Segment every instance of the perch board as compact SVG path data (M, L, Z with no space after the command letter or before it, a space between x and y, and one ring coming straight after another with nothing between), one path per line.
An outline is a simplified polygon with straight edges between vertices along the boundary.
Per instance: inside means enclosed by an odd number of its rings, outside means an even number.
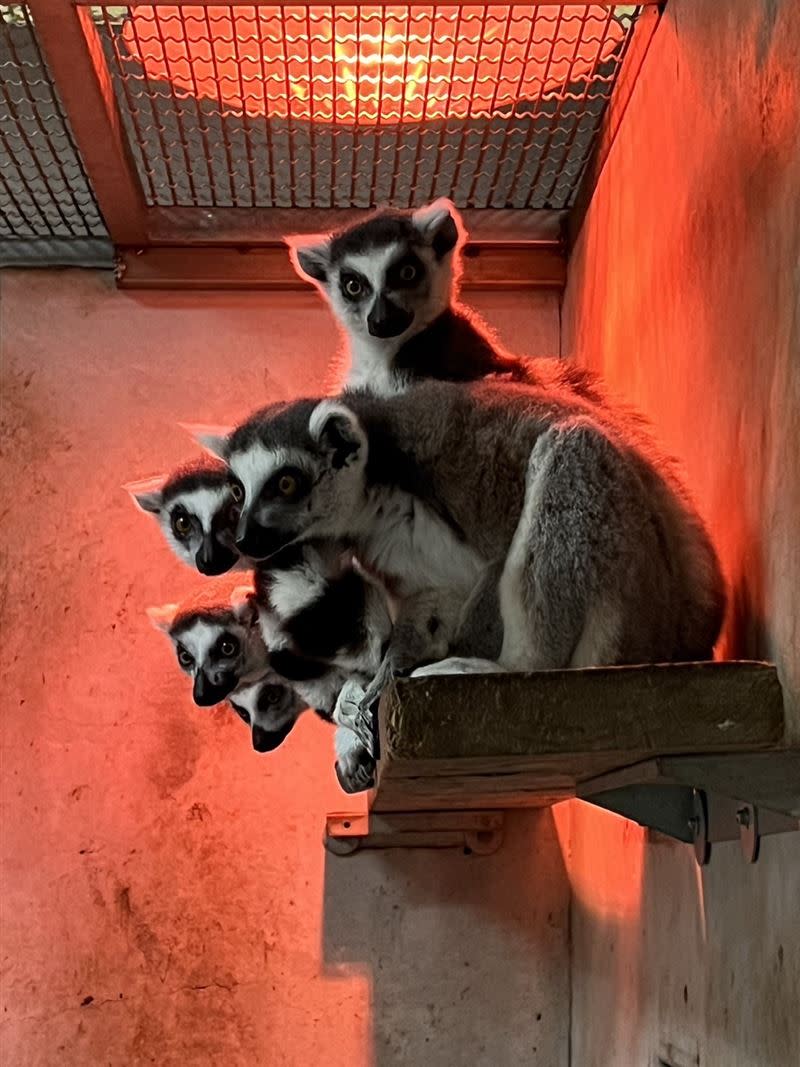
M454 810L545 806L580 794L590 780L660 757L704 757L786 751L783 696L774 665L736 661L550 671L531 674L437 676L397 680L382 695L379 711L380 754L377 786L370 800L373 811Z

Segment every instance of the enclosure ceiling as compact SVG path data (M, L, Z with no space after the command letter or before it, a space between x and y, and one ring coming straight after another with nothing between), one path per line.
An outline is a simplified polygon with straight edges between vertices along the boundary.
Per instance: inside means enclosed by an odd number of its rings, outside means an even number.
M283 232L331 228L358 211L382 205L410 208L447 195L465 212L481 265L471 272L488 284L514 274L518 284L558 284L563 270L559 240L564 218L586 194L624 106L658 13L654 4L562 3L514 5L418 4L222 5L200 2L165 5L90 6L68 0L31 0L30 5L4 5L0 49L0 263L110 263L115 245L123 263L140 280L210 281L211 251L220 282L257 276L263 284L290 284L286 256L276 244Z

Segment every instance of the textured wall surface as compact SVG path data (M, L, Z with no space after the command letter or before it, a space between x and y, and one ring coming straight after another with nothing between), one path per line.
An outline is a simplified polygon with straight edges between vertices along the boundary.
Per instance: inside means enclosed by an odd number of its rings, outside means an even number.
M0 1059L9 1065L268 1064L272 1067L539 1063L544 1067L566 1067L568 1028L567 882L550 815L520 814L510 819L506 846L493 858L416 854L328 858L321 845L325 814L348 806L333 777L330 736L321 722L303 720L279 752L258 757L233 713L196 709L166 641L150 628L144 609L190 592L201 579L172 559L151 520L137 513L120 486L182 460L192 450L176 420L225 422L266 401L319 390L334 343L329 319L314 295L121 295L102 274L5 272L0 278L3 388L2 771L2 967ZM558 308L554 298L489 297L480 304L510 346L537 354L558 350Z
M563 317L563 352L602 371L610 383L652 417L663 440L685 464L689 481L719 546L733 595L721 654L773 657L779 666L794 730L800 735L800 88L800 6L792 0L669 0L571 261ZM715 846L711 866L698 877L690 850L667 844L650 845L632 825L576 804L573 813L570 874L573 885L573 1067L650 1067L657 1052L677 1067L779 1067L800 1062L797 1007L800 984L800 835L768 839L756 867L746 867L735 844Z

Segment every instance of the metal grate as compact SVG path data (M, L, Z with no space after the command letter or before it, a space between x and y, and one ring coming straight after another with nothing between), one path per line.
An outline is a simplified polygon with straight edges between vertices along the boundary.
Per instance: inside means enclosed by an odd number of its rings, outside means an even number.
M462 208L566 209L572 205L605 108L630 41L641 6L585 4L528 5L168 5L92 8L147 204L152 207L263 208L369 208L377 205L418 206L437 196L448 195Z
M75 247L76 258L108 260L110 253L105 227L60 102L39 47L31 15L24 5L0 5L0 220L3 262L35 260L38 254L48 259L64 241Z

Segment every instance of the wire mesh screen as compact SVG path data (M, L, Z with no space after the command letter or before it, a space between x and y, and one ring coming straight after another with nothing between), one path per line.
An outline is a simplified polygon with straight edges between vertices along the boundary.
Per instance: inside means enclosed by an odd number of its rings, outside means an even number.
M377 205L418 206L437 196L449 196L462 208L564 209L571 206L640 10L637 5L369 5L146 6L93 8L121 113L149 206L172 207L370 208Z
M43 239L48 247L64 239L73 242L82 239L88 247L94 238L106 239L106 230L55 89L40 51L30 13L24 5L0 5L0 195L0 241L32 248Z

